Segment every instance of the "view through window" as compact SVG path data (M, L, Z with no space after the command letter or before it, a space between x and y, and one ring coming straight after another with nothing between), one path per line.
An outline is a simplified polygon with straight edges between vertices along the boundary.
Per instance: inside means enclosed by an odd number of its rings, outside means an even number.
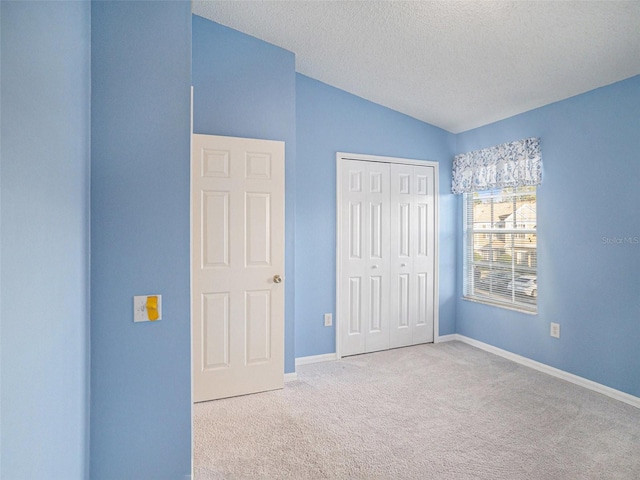
M491 304L510 307L533 312L537 312L537 281L536 186L522 186L520 187L508 187L492 190L464 194L465 210L465 231L464 292L465 298Z

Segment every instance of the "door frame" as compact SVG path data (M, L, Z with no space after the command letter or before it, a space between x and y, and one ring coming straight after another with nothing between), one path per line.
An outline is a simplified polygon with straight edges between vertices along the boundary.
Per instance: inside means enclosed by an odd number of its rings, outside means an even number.
M342 358L341 320L339 307L341 303L342 254L340 246L340 241L342 237L342 172L345 160L351 160L395 164L426 166L434 168L434 218L435 230L434 257L434 343L438 343L439 335L439 163L434 161L401 158L360 154L337 152L336 157L336 236L335 240L336 252L336 292L335 315L336 359Z

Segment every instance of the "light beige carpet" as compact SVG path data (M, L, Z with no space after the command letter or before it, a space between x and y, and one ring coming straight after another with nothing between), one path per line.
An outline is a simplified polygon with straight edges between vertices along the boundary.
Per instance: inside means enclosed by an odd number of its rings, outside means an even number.
M298 367L298 381L288 382L283 390L194 405L194 479L549 479L640 479L640 410L596 393L527 368L459 342L447 342L399 349Z

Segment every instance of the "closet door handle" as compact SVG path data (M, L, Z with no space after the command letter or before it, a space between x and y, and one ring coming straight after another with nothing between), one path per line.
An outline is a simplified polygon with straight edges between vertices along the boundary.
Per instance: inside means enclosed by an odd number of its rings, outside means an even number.
M406 263L402 263L401 266L401 267L405 267L408 265Z
M372 268L374 269L378 269L378 265L373 265Z

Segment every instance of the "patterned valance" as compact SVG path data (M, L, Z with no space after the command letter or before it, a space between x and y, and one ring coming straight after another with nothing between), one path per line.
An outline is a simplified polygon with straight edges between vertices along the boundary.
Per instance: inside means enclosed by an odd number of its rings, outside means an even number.
M452 193L457 194L513 186L540 185L542 178L542 163L539 138L528 138L479 150L455 156L453 163L453 170Z

